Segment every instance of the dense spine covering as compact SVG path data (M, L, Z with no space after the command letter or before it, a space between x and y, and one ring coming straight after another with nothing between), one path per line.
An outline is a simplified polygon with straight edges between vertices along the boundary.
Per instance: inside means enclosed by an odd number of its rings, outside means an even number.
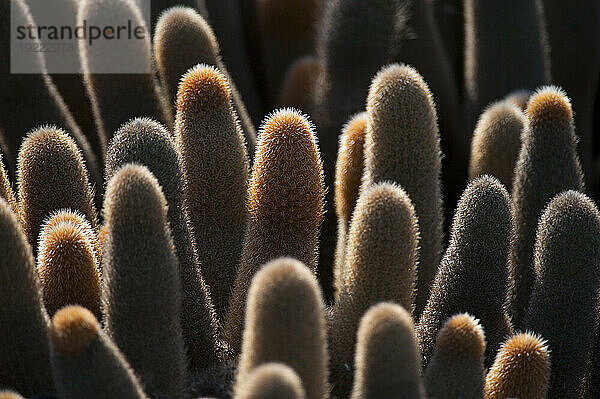
M233 389L238 363L238 357L232 357L220 362L214 363L213 365L201 372L193 373L191 379L190 397L194 398L216 398L231 399L233 396Z
M529 304L525 314L523 326L547 339L551 352L552 372L550 376L548 396L552 398L577 398L580 383L585 374L589 353L592 347L597 316L597 293L600 286L598 275L598 267L600 256L600 214L594 202L583 194L573 191L567 191L558 195L551 200L539 219L533 259L534 259L535 279Z
M431 294L427 305L420 318L417 329L425 366L429 362L434 350L436 337L444 322L450 317L458 313L468 312L479 320L487 336L487 345L485 359L487 366L493 362L493 357L505 336L512 332L512 326L505 309L509 286L509 255L513 229L510 199L506 190L496 178L483 176L470 183L460 199L453 223L450 241L432 285Z
M249 163L243 136L231 105L231 92L226 78L217 68L205 65L200 65L190 70L183 78L178 93L175 138L181 154L185 183L185 203L188 208L192 229L196 238L197 250L206 283L211 287L212 296L218 316L224 317L240 259L248 217L247 200L248 175Z
M21 395L13 391L2 390L4 391L0 391L0 399L25 399Z
M129 41L125 51L123 46L112 52L110 47L90 44L86 41L81 41L79 50L87 93L91 101L97 130L100 137L102 147L105 151L113 135L123 123L134 117L142 116L153 117L169 126L173 123L172 111L165 94L154 75L150 39L148 35L142 39ZM141 12L134 0L86 0L81 2L78 17L78 26L82 26L85 20L88 25L104 26L113 23L131 23L147 31ZM115 66L126 68L123 73L106 73L115 72ZM151 71L148 73L129 73L134 71Z
M596 323L594 333L593 343L589 353L586 372L583 380L581 386L579 398L582 399L594 399L600 391L600 364L598 360L600 357L600 318L597 312L596 317Z
M15 389L27 396L52 392L54 388L51 373L46 331L47 327L47 316L44 309L33 255L29 244L16 216L9 205L4 199L0 199L0 242L2 246L0 261L0 314L0 341L0 386Z
M484 107L516 90L527 89L531 90L541 85L550 83L550 65L542 4L542 0L508 0L504 1L464 0L465 28L465 51L464 76L467 128L474 126L477 117Z
M528 101L533 93L533 91L525 89L521 89L523 90L518 90L514 91L506 96L504 100L509 103L517 106L521 111L525 112L527 108Z
M343 283L343 272L345 265L346 242L352 214L359 196L360 187L364 168L364 146L367 122L367 115L363 112L352 117L342 131L336 163L334 191L335 210L338 222L336 251L334 260L333 281L336 298L340 291Z
M355 362L355 374L353 391L351 399L396 398L421 399L425 398L425 393L422 385L420 371L420 357L411 316L402 306L390 303L382 303L371 307L362 318L359 326Z
M328 356L327 351L326 324L324 304L319 285L312 271L302 263L292 258L279 258L268 263L257 273L252 282L248 295L245 326L241 353L236 380L236 387L243 387L249 378L251 372L264 363L281 362L291 367L303 381L307 399L324 399L328 396L327 371Z
M477 320L468 314L464 313L453 316L445 322L437 337L434 352L425 372L424 381L428 399L452 399L456 398L469 399L481 399L483 395L485 373L484 366L485 337L484 332Z
M52 371L58 393L62 399L77 399L81 398L100 399L118 398L123 399L146 399L145 394L133 371L117 347L102 330L97 320L89 310L78 306L67 306L58 311L54 316L49 330Z
M218 358L217 320L209 290L202 275L202 266L198 260L197 246L190 227L188 211L184 204L184 184L182 167L178 150L168 131L160 123L147 119L137 118L123 125L112 140L107 153L106 176L107 182L119 168L128 163L138 163L147 167L154 175L161 186L168 204L167 215L178 259L182 293L182 307L181 320L183 335L188 353L189 364L192 369L200 370L211 365Z
M353 214L347 244L342 288L333 310L330 326L331 367L334 391L338 397L347 397L352 389L352 374L347 370L347 365L352 365L356 340L356 333L362 316L369 307L384 301L399 303L411 314L414 307L414 292L417 273L419 232L415 210L407 194L398 186L387 183L380 183L369 187L361 194Z
M490 104L479 118L473 136L471 144L471 152L469 168L469 181L483 175L491 175L497 178L509 191L512 187L515 166L521 147L521 136L527 122L523 112L515 105L506 100Z
M146 167L129 163L115 173L107 185L104 213L106 233L103 258L104 302L105 326L109 335L121 350L151 396L182 397L187 383L187 368L184 345L180 323L181 305L180 281L176 255L167 218L167 204L158 182Z
M154 36L154 55L156 59L157 68L170 99L170 103L176 103L179 83L182 77L191 68L200 63L216 67L226 77L230 87L232 103L240 122L250 153L253 154L256 143L256 130L240 94L221 58L218 41L211 27L203 17L194 9L183 7L174 7L164 12L159 19Z
M234 399L305 399L305 394L302 382L296 373L289 367L283 364L277 363L267 363L254 369L245 380L244 385L235 388L236 394Z
M280 87L287 69L293 62L301 57L314 53L317 24L321 9L321 0L293 0L289 1L271 0L256 0L257 21L260 31L261 52L263 60L262 64L265 72L268 98L273 103Z
M93 200L94 194L89 182L87 169L80 151L72 138L62 130L48 125L30 133L24 141L20 149L18 159L17 182L21 221L25 232L32 247L36 248L41 225L52 212L62 209L69 209L81 212L93 228L97 228L97 215Z
M11 58L11 27L22 26L31 26L35 24L25 0L1 0L0 5L0 55L3 59L0 63L0 91L2 95L1 106L3 111L0 115L0 129L4 134L6 145L10 152L5 153L7 163L10 170L14 170L16 156L20 146L27 133L33 128L43 124L55 124L68 131L76 141L84 156L93 181L99 185L102 181L98 161L88 141L81 131L65 102L46 70L44 52L31 52L26 61L35 66L30 68L36 73L20 73L18 68L11 74L10 62ZM38 41L34 42L39 45Z
M594 138L594 114L598 112L594 107L594 101L597 101L597 89L599 81L600 59L600 3L596 1L574 0L568 2L552 0L542 0L544 7L544 12L549 44L551 49L550 53L552 82L564 88L572 99L577 134L579 138L578 149L587 185L591 184L594 170L593 163L593 150L598 141Z
M4 199L10 206L13 211L18 215L19 213L18 209L19 209L14 193L11 182L10 182L7 170L5 166L4 159L4 154L0 153L0 197Z
M312 56L307 56L299 59L290 65L285 76L280 89L277 104L281 107L293 107L304 112L312 112L314 104L314 97L319 79L322 72L322 67L318 59Z
M520 327L524 313L528 303L534 278L533 266L532 268L536 229L540 215L547 204L556 194L569 189L583 191L583 180L576 150L577 138L574 131L573 116L570 101L562 90L554 87L545 87L540 89L530 98L526 112L528 123L522 137L521 148L515 169L512 194L515 220L515 239L511 252L512 277L516 283L512 294L513 319L515 326Z
M268 116L262 127L254 162L250 181L248 202L250 215L240 264L225 323L225 336L234 349L240 348L247 292L253 276L264 263L282 256L290 256L300 260L316 273L316 261L318 253L318 238L323 212L323 204L324 194L322 165L313 127L305 116L293 109L281 109Z
M97 240L95 232L85 218L77 212L63 210L52 213L44 224L40 233L37 261L37 265L45 307L50 317L61 308L66 305L77 304L85 307L91 311L98 320L102 318L100 299L101 293L99 271L99 264L97 254Z
M336 244L335 239L336 224L333 200L334 170L337 153L338 137L343 126L352 115L364 111L365 101L371 80L381 66L391 61L390 48L392 44L394 28L396 23L396 0L333 0L324 2L324 12L317 40L317 57L323 69L316 84L314 109L313 114L318 128L324 166L325 184L328 189L326 204L327 208L321 241L320 268L320 279L327 298L333 277L332 267Z
M496 357L494 364L487 374L485 385L485 399L500 399L509 398L532 399L546 399L550 374L550 361L551 353L544 340L540 337L530 333L521 333L512 336L503 343Z
M397 183L408 193L416 211L421 237L420 245L421 251L417 281L417 290L415 315L419 315L424 307L430 292L430 286L438 267L442 251L443 229L442 197L440 180L441 166L441 153L436 111L432 96L426 83L416 70L410 67L394 64L382 69L373 80L367 100L368 123L365 144L365 169L363 179L363 190L375 183L389 181Z
M196 8L199 13L205 18L207 18L207 12L205 2L205 0L150 0L151 12L151 17L152 33L154 34L158 28L160 17L169 9L173 7L189 7Z

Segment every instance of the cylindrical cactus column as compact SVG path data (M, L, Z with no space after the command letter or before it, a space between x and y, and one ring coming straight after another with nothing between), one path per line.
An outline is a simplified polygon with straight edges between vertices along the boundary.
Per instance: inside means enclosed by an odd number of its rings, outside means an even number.
M187 365L180 321L181 307L180 278L176 255L167 218L167 203L157 180L145 166L129 164L122 167L108 182L104 211L106 235L104 246L104 304L105 324L108 334L123 353L141 381L149 395L176 398L183 397L187 386Z
M47 335L46 333L48 321L46 312L44 308L33 255L29 244L16 216L9 205L4 199L0 199L0 243L1 247L0 266L0 338L0 386L15 389L27 396L54 392L54 386L51 373Z
M355 362L355 373L353 390L351 395L351 399L387 398L394 398L425 399L425 392L421 381L420 368L420 356L411 316L402 306L386 302L373 306L362 318L359 326Z
M178 91L175 139L181 155L184 179L184 202L188 208L192 230L195 236L198 256L203 269L203 275L212 292L212 296L218 316L224 317L240 260L248 216L247 193L249 163L244 138L231 103L231 90L226 77L215 67L202 64L189 70L182 79Z
M86 309L78 306L68 306L63 308L54 315L49 331L51 346L51 359L53 376L60 397L66 399L76 399L84 397L92 399L107 399L111 398L132 399L145 399L146 395L133 371L122 354L116 346L104 332L94 315Z
M535 278L529 303L524 319L523 327L538 334L547 339L550 350L551 366L548 394L550 398L578 398L580 385L585 373L593 343L597 316L598 302L600 251L600 214L594 202L583 194L573 191L567 191L555 196L547 206L539 219L534 254Z
M224 328L225 337L235 350L240 348L247 294L253 276L264 263L282 256L289 256L298 259L315 272L317 268L318 244L318 237L323 214L323 204L324 194L322 165L313 126L305 116L293 109L283 109L275 112L268 117L262 127L249 186L248 200L250 216L242 253L242 257L231 298Z
M236 378L236 388L245 386L253 371L263 364L271 362L281 362L291 367L298 375L303 383L307 399L323 399L329 396L328 385L326 325L324 304L319 285L312 271L299 261L291 258L280 258L268 263L257 273L252 282L248 296L245 327L239 365Z
M442 195L440 178L441 168L440 140L435 105L427 84L416 70L408 66L394 64L380 70L372 81L367 102L368 123L365 144L365 165L362 190L366 190L372 184L388 181L397 183L406 191L414 206L420 230L420 254L415 313L418 317L425 306L430 290L430 286L438 267L442 251L443 231Z

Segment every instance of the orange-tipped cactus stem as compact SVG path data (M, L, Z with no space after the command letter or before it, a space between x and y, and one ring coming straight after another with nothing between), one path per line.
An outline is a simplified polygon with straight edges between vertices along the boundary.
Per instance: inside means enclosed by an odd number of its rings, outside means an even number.
M547 397L549 379L551 370L550 363L551 354L546 341L540 337L530 333L522 333L511 336L503 343L497 354L494 364L487 374L485 386L485 399L519 398L524 399L543 399Z
M231 105L231 91L226 77L214 66L198 65L187 72L182 79L178 92L175 137L181 156L185 183L185 203L188 208L192 230L195 236L198 255L206 282L211 287L213 300L219 317L224 317L240 260L248 216L247 191L249 162L243 136Z
M100 298L101 294L98 259L97 254L98 247L96 234L84 217L78 213L66 210L53 213L45 223L40 234L39 247L37 262L39 274L45 306L50 316L65 305L76 304L83 306L90 310L98 320L102 318Z
M235 350L240 348L247 292L254 274L264 263L282 256L289 256L300 260L315 272L318 252L318 238L323 212L324 189L322 165L313 127L305 116L293 109L282 109L271 114L263 124L258 145L249 186L249 196L248 200L250 216L240 264L225 323L225 337Z
M333 275L333 282L336 295L340 292L343 281L347 236L350 225L351 217L358 199L364 167L364 146L367 122L367 113L360 113L351 118L342 131L336 164L334 194L336 214L338 221L337 240Z

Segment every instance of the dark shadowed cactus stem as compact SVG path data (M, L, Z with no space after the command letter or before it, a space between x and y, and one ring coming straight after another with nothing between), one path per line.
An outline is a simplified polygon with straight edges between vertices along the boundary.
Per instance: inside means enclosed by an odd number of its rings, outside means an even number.
M261 36L261 50L265 72L268 100L273 102L283 81L287 68L296 60L303 56L313 54L315 49L315 40L319 23L321 0L292 0L288 1L272 0L256 0L257 20Z
M507 334L512 333L512 325L505 308L509 285L509 254L513 228L509 194L500 182L493 177L483 176L471 182L462 195L453 222L449 245L445 253L432 286L430 298L417 326L417 334L419 338L425 367L434 353L436 338L445 321L453 315L466 312L478 319L486 334L487 344L485 355L486 366L491 365L495 353Z
M19 209L9 177L5 162L4 154L0 153L0 197L4 199L8 203L15 214L19 215Z
M352 115L364 111L366 98L371 80L380 68L391 61L390 49L393 41L393 34L396 21L397 0L334 0L324 2L324 10L317 41L317 56L322 68L315 92L314 118L318 129L318 135L323 157L325 182L328 192L326 203L327 209L321 241L320 268L320 281L325 290L326 297L330 296L333 274L332 266L335 250L335 233L337 226L334 209L333 193L335 162L337 153L338 137L344 125Z
M79 41L79 50L85 85L92 105L96 127L101 137L104 150L120 126L131 118L142 116L155 118L171 127L173 122L173 113L163 88L158 83L155 75L149 30L144 21L140 8L135 0L85 0L80 3L77 26L82 26L85 20L87 25L106 26L117 23L126 25L131 22L134 26L143 28L145 35L142 39L126 41L120 40L117 48L86 41Z
M597 294L599 286L600 244L600 214L594 202L583 194L573 191L566 191L554 197L545 209L539 220L534 251L534 263L535 277L530 300L524 319L523 327L547 339L551 354L551 371L548 392L549 398L577 398L581 381L585 374L589 354L592 350L597 314Z
M544 208L553 197L564 190L583 191L583 181L580 164L576 151L577 138L574 131L573 115L569 98L561 89L554 87L545 87L538 90L530 99L526 111L527 125L522 137L522 144L515 170L512 193L515 221L515 240L511 250L512 277L515 283L512 297L513 319L516 326L522 326L522 320L529 300L534 278L533 259L536 230L539 218Z
M133 371L120 351L104 332L94 315L87 309L77 306L68 306L63 308L54 315L49 331L51 346L51 356L52 370L58 393L63 399L76 399L84 397L92 399L107 399L111 398L132 399L145 399L146 395Z
M500 2L483 0L464 0L465 29L464 77L466 108L466 128L472 129L480 112L490 103L498 100L516 90L528 89L532 90L541 85L550 83L550 63L545 26L542 0L509 0Z
M12 27L22 26L27 27L35 24L25 0L2 0L0 4L0 80L0 93L3 93L0 102L0 108L4 110L0 115L0 130L3 134L1 146L4 152L5 160L10 171L14 173L17 154L23 139L32 128L47 124L54 124L67 131L74 138L86 161L92 180L97 186L98 195L101 189L100 154L95 154L87 139L74 119L69 109L47 71L44 52L28 52L26 59L21 59L22 67L33 73L20 73L22 69L16 68L11 74L11 41ZM101 201L99 194L96 200ZM37 40L36 45L41 46Z
M181 160L175 142L165 127L156 121L143 118L136 118L123 125L112 141L107 154L106 175L108 180L126 163L137 163L145 165L152 172L159 182L168 204L168 219L178 260L182 292L181 324L191 369L199 371L212 365L219 356L217 332L217 320L209 290L204 280L197 252L197 246L190 226L188 209L184 204L184 181Z
M4 199L0 199L0 241L2 256L0 256L0 312L0 341L0 386L15 389L27 396L53 392L55 387L52 380L46 331L48 322L43 303L33 255L29 244L16 216L9 205Z
M106 233L103 257L104 303L105 327L109 335L125 356L151 397L161 397L178 398L184 395L187 382L187 368L185 352L180 322L181 306L180 278L176 255L167 218L167 203L157 180L145 166L129 164L122 167L108 182L104 211Z

